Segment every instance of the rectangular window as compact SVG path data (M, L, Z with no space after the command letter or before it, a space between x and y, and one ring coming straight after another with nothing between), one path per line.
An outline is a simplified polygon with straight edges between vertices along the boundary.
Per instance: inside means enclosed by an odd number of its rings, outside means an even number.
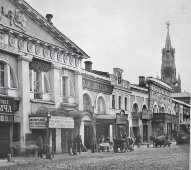
M4 83L4 64L2 63L0 63L0 87L4 87L5 86Z
M29 77L30 87L30 91L32 91L32 70L30 68L29 73Z
M66 77L62 77L62 95L65 96L66 96Z
M127 97L125 97L125 110L127 110Z
M112 95L112 109L115 109L115 95Z
M119 96L118 105L119 103L119 110L121 110L121 96Z
M34 98L39 99L41 99L40 86L40 72L34 71Z

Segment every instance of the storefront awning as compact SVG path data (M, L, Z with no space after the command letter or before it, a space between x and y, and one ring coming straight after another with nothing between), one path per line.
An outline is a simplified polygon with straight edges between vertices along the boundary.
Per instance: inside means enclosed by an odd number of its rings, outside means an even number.
M111 124L112 125L116 123L116 115L110 114L106 114L102 115L98 114L96 116L96 123L99 124L99 123L102 124Z

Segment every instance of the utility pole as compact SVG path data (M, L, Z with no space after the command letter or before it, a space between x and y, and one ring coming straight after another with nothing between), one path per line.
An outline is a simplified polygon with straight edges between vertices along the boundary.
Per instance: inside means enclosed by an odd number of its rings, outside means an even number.
M46 133L47 131L46 136L47 140L46 149L46 159L51 159L50 150L50 142L49 129L49 123L50 117L51 117L49 113L47 111L46 115L47 119L46 126Z

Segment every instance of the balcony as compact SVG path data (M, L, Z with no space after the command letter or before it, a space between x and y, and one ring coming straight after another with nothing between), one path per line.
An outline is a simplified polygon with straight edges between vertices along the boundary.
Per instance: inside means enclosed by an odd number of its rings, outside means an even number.
M149 120L153 118L153 114L152 114L151 110L143 110L142 113L141 119L142 117L142 119Z
M140 118L141 116L141 112L132 112L132 118Z

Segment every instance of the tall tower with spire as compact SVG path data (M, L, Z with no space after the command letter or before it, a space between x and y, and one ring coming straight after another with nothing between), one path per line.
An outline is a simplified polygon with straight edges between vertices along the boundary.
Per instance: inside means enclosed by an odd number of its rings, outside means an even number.
M177 81L176 74L175 57L175 49L172 47L171 42L170 35L169 31L170 23L168 20L166 24L167 26L167 34L165 46L162 50L162 58L161 73L161 77L162 81L163 81L169 85L173 88L174 92L180 92L181 90L181 84L180 75L178 80Z

